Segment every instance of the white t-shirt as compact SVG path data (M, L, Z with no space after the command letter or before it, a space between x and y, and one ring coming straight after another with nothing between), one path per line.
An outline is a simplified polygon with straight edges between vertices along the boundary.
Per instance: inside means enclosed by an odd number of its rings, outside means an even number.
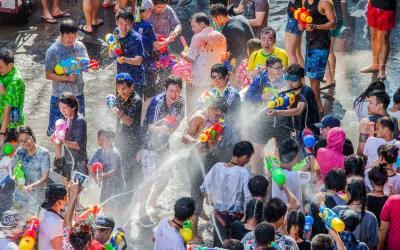
M378 154L377 150L381 145L386 144L397 145L400 149L400 141L398 141L394 139L390 141L385 141L384 139L375 137L369 137L365 145L363 154L367 156L368 158L366 168L369 168L373 162L377 159L378 159Z
M40 225L38 241L38 249L43 250L52 250L52 247L51 242L54 238L59 237L63 238L63 221L60 217L60 216L55 213L48 211L44 211L43 216L40 222Z
M16 243L13 242L9 239L0 239L0 249L3 250L17 250L19 249Z
M366 101L362 101L364 102L360 102L355 105L354 110L356 113L359 121L360 121L364 118L368 117L368 102Z
M288 188L293 194L296 198L300 205L300 209L303 210L302 187L304 185L305 185L310 182L311 178L311 174L307 172L301 171L291 171L284 169L283 170L283 171L286 177L286 184ZM288 201L287 196L283 190L282 188L273 181L272 182L272 197L274 198L276 197L282 199L288 205Z
M396 173L395 175L388 177L388 181L384 186L384 194L388 196L390 195L388 184L391 184L393 187L395 195L396 194L400 194L400 174L398 174ZM369 168L369 169L365 171L365 179L364 177L365 184L371 191L372 189L372 185L368 176L369 171L370 173L371 168Z
M168 222L168 218L163 218L160 222L153 230L155 240L154 245L154 250L186 250L185 245L184 247L184 242L178 231L173 227L170 226Z

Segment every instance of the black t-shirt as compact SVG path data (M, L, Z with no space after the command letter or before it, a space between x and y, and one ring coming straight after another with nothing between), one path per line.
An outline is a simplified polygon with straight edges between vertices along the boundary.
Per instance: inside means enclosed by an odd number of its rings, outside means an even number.
M374 7L384 10L392 10L392 11L396 10L396 0L371 0L371 5Z
M65 141L77 142L81 148L78 150L72 148L69 148L76 162L77 161L83 161L87 160L87 152L86 148L87 140L87 124L85 119L83 115L82 114L78 114L75 118L76 119L71 120L68 128L66 132ZM69 155L67 152L66 156L68 159Z
M244 226L244 225L241 221L237 220L233 222L231 226L231 238L239 240L243 240L242 239L245 235L246 234L252 230L247 230Z
M352 143L351 140L350 140L346 138L345 141L342 153L344 154L342 155L348 156L354 154L354 148ZM326 138L321 138L315 143L314 148L314 153L316 154L319 148L323 148L327 146L327 142Z
M227 41L228 50L231 54L231 57L236 58L238 64L243 59L247 57L247 41L255 37L252 29L246 18L241 15L239 15L230 18L221 32L225 37Z
M297 243L297 245L299 249L300 250L311 250L311 245L309 241L304 241L300 243Z
M300 133L305 127L305 123L315 134L319 135L319 131L314 125L314 123L318 123L320 121L318 107L314 93L310 87L306 85L304 85L298 95L298 101L306 103L306 106L303 111L301 115L300 120L298 118L295 126L300 130ZM294 105L297 105L296 101Z
M288 5L287 12L290 17L294 18L294 10L293 12L292 8L295 10L302 7L302 0L289 0Z
M320 49L321 50L329 50L330 48L330 31L328 30L322 30L318 29L310 32L306 31L306 46L308 50ZM310 13L313 18L313 20L312 24L319 25L321 25L327 23L328 21L327 17L319 12L318 7L320 0L314 0L312 4L307 3L310 0L305 0L305 2L304 6Z
M367 210L368 210L374 214L378 221L379 225L380 225L380 214L383 207L385 203L388 198L387 196L379 197L378 197L367 195Z

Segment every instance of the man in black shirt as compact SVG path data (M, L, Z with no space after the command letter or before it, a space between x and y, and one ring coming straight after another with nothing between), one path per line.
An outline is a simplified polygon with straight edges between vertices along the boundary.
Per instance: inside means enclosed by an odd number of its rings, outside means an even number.
M321 138L315 143L314 148L314 153L316 153L320 147L321 148L326 147L327 143L326 139L327 135L331 128L338 127L342 126L339 120L339 119L335 117L336 116L330 114L330 115L325 116L320 123L315 123L315 127L319 129L321 134ZM354 154L354 149L351 140L347 139L346 137L343 149L343 155L348 156Z

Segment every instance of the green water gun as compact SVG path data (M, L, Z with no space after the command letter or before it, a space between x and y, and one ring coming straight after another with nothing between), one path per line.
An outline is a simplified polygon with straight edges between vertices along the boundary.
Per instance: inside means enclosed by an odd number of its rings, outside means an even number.
M305 158L299 162L294 165L292 169L294 171L301 171L305 165L309 164L310 162L307 156L306 158Z
M14 178L18 186L24 186L25 184L25 176L23 168L20 162L18 161L14 168Z
M282 169L281 167L280 169L280 162L277 158L273 157L268 157L266 158L265 159L265 165L267 169L271 174L272 178L278 185L282 185L285 184L286 180L286 177Z
M274 94L274 95L279 93L279 90L275 88L271 87L266 87L263 89L263 93L269 93Z

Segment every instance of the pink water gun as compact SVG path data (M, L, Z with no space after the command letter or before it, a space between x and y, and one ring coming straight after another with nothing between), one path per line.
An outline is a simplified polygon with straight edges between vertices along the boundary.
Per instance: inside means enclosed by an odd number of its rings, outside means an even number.
M172 71L172 73L176 76L180 77L185 80L187 80L191 78L192 64L188 62L182 58L180 58L179 62L173 66ZM183 47L184 47L184 52L187 53L189 48L183 36L181 36L180 39L181 42Z
M55 129L54 133L55 137L55 142L56 144L60 144L61 142L65 140L66 132L68 125L66 121L62 119L58 119L55 124Z

